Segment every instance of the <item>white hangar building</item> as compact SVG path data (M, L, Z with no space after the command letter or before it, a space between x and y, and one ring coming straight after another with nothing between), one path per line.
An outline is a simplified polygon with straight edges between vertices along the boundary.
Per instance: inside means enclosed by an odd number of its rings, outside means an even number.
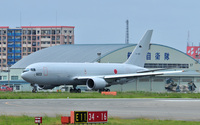
M18 89L24 91L32 89L30 88L28 89L22 85L28 84L24 81L23 81L20 75L25 67L33 63L42 62L89 62L112 63L121 63L125 62L133 50L136 44L94 44L96 45L88 44L78 44L74 45L62 45L50 47L33 53L17 62L10 68L10 72L0 72L0 84L6 84L8 83L14 86L19 85L23 87ZM188 84L188 82L193 81L197 86L196 90L199 91L200 85L200 64L195 60L191 57L180 51L171 47L166 46L157 44L152 44L149 46L149 50L146 56L146 60L145 67L150 69L161 68L167 68L179 70L186 70L182 73L165 75L152 77L141 77L134 80L126 84L120 85L115 85L110 87L111 91L146 91L163 92L167 91L165 89L166 78L172 78L176 84Z

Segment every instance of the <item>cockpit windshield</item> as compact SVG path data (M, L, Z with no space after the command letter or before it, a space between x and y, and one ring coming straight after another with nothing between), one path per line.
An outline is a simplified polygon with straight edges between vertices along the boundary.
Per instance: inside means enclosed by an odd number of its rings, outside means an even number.
M31 71L36 71L36 69L35 68L31 68Z
M23 74L25 72L32 71L36 71L36 69L34 68L29 68L31 69L27 68L24 70L23 69Z
M26 72L30 71L29 70L29 68L27 68L23 70L23 73Z

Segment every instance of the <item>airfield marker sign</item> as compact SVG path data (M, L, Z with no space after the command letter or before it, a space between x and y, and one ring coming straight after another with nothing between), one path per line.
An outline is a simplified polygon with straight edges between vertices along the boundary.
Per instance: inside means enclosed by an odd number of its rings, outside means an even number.
M107 111L88 111L88 123L103 123L107 122Z
M91 123L106 123L108 119L108 115L107 111L73 111L72 110L71 115L73 121L70 122L73 123L78 124Z
M81 124L86 123L87 123L87 111L74 111L74 123L83 123Z
M42 123L42 117L35 117L35 123L39 125Z

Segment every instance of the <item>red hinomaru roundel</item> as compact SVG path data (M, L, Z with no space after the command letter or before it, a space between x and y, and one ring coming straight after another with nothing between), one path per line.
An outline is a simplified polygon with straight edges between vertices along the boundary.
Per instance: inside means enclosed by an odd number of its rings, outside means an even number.
M115 69L114 68L114 73L117 74L117 70Z

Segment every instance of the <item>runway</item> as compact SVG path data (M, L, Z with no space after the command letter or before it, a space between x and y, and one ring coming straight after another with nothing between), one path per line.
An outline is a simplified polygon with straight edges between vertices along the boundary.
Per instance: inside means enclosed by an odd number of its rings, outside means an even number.
M145 118L165 120L179 120L196 121L200 121L200 99L0 99L0 115L18 115L39 116L43 116L47 115L48 116L53 117L57 115L62 115L69 116L71 111L100 111L107 110L109 117L132 118L130 119L139 118Z

